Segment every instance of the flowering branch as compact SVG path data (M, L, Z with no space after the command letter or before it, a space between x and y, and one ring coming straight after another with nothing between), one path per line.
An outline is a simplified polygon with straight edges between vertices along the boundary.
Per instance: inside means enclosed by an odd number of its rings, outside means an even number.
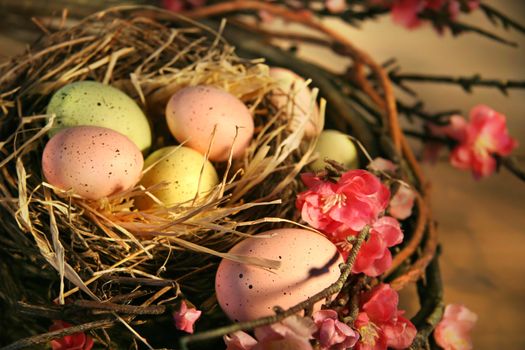
M241 322L215 329L198 333L194 335L187 336L180 338L180 345L182 350L187 350L190 342L198 342L219 337L239 331L251 330L255 328L276 323L283 320L288 317L296 314L305 309L307 309L320 300L326 299L333 295L338 293L343 287L346 281L350 275L360 249L362 245L369 235L369 227L365 225L365 228L359 233L349 254L345 264L341 264L341 274L338 280L325 289L306 300L286 310L281 310L275 307L277 314L275 315L261 318L251 321Z
M442 75L399 73L397 68L389 72L389 77L391 81L409 93L414 94L413 90L404 85L404 81L415 82L435 83L452 84L459 85L466 93L471 93L473 87L490 87L497 88L502 94L507 95L509 89L525 89L525 80L510 80L488 79L484 79L479 73L469 77L457 77Z

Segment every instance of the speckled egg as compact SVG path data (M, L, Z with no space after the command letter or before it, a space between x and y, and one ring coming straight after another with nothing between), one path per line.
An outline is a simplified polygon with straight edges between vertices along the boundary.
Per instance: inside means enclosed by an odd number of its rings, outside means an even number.
M203 154L207 152L212 139L212 135L215 127L215 133L208 158L213 161L226 161L233 146L233 159L241 158L252 139L254 130L254 123L250 112L243 102L234 96L227 92L211 86L195 86L181 89L171 97L166 107L166 118L169 129L175 138L180 142L186 142L185 145Z
M297 127L303 120L307 119L305 127L305 137L312 137L320 133L319 127L315 124L319 111L317 103L312 104L313 95L305 80L290 70L284 68L272 67L269 72L271 76L277 80L278 84L278 88L272 94L270 98L273 105L280 109L287 106L287 113L292 116L290 125L292 129ZM293 95L293 102L288 101Z
M56 114L55 126L50 131L51 136L66 127L85 125L99 126L112 129L126 136L134 142L141 151L146 151L151 145L152 140L150 126L145 115L136 102L123 92L112 86L93 81L81 81L69 84L58 90L52 97L47 108L47 114Z
M354 144L346 134L336 130L325 130L321 132L316 145L315 150L318 157L310 166L312 170L317 171L324 170L326 164L324 160L326 159L330 159L342 164L348 169L357 169L359 166L358 152Z
M79 126L65 129L59 132L49 140L44 149L42 159L42 167L45 178L51 184L63 190L71 190L76 194L89 199L99 199L128 189L137 183L141 175L143 164L143 157L141 152L129 138L113 130L107 128L91 126Z
M273 307L278 306L286 309L314 295L330 285L338 279L340 275L339 265L343 260L335 245L323 236L308 230L287 228L268 231L260 234L271 238L260 238L256 236L244 240L232 248L228 253L277 260L281 262L280 269L268 269L242 264L225 259L221 261L216 275L215 288L218 301L221 307L228 317L235 321L247 321L274 314ZM319 309L323 302L321 301L315 305Z
M163 183L161 186L155 189L150 192L166 206L170 206L193 200L197 194L201 195L206 193L213 189L219 182L218 176L216 171L212 164L200 153L187 147L181 146L180 147L173 146L160 149L151 154L145 161L145 169L154 164L156 164L144 174L140 184L147 188ZM138 208L142 209L146 209L154 206L155 202L147 196L136 198L135 203Z

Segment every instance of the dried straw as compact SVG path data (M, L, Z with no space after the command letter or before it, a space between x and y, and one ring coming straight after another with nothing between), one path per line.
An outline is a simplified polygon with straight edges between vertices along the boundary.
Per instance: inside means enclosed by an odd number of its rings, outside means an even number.
M239 240L270 227L294 224L289 215L298 186L295 176L310 162L316 140L303 137L307 120L292 120L289 105L277 110L269 101L269 94L277 89L277 83L269 75L269 70L262 60L244 60L235 55L234 47L225 42L221 34L188 19L172 17L169 25L140 16L126 18L125 13L109 12L91 16L72 27L43 37L33 50L2 67L0 84L7 92L0 94L0 106L3 140L0 144L0 169L4 175L0 180L1 202L6 217L16 228L5 232L5 239L16 243L24 235L32 238L24 241L26 248L42 257L57 272L59 284L51 289L51 297L61 305L79 291L96 302L108 301L116 297L141 290L150 291L161 284L165 286L145 300L126 300L140 306L163 303L183 293L192 292L192 301L200 303L213 297L213 268L221 258L267 267L278 268L278 261L234 255L226 252ZM162 205L141 212L133 207L134 198L147 195L153 197L151 188L137 186L123 193L93 202L44 182L40 166L40 158L48 130L53 126L55 116L45 115L46 106L52 93L67 84L79 80L94 80L119 87L138 101L150 119L155 134L154 149L174 143L164 122L163 109L170 96L183 87L202 84L220 87L241 99L255 116L256 134L244 157L217 167L223 176L219 186L202 198L170 207ZM118 320L132 331L129 321L118 316ZM324 105L316 123L322 128ZM34 293L47 294L46 287ZM293 95L288 102L293 105ZM11 295L13 301L19 296Z

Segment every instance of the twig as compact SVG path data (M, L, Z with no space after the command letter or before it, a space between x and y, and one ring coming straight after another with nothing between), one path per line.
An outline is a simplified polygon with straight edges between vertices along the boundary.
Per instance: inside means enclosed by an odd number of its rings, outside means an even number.
M498 160L501 166L505 168L521 180L525 182L525 170L521 169L519 166L517 161L515 157L500 157Z
M422 349L431 333L442 318L444 305L443 304L443 290L438 261L438 254L436 254L427 269L425 282L419 281L420 285L424 284L424 294L419 296L422 301L422 305L420 310L411 320L418 329L418 333L409 349L412 350L417 350Z
M404 113L411 122L414 116L424 120L425 121L438 125L447 125L449 117L455 114L461 114L461 110L451 110L434 113L429 113L424 111L423 108L424 106L422 102L418 101L414 105L410 106L400 101L397 101L397 107L400 113Z
M376 6L372 6L364 10L355 10L349 7L341 13L333 13L325 9L315 12L319 15L323 17L336 17L341 19L347 23L353 26L357 26L357 22L366 20L375 19L380 16L390 13L390 8Z
M508 17L504 14L490 6L484 3L480 3L480 8L486 16L493 24L497 25L499 20L505 29L511 28L525 34L525 28L524 26Z
M290 316L294 315L307 308L319 301L327 298L339 292L342 288L349 276L351 272L361 246L366 239L369 233L369 228L367 225L359 234L345 264L341 267L342 272L338 280L325 289L306 300L284 311L272 316L261 318L251 321L242 322L184 337L180 338L180 345L183 350L188 350L187 345L192 342L198 342L218 337L238 331L243 330L249 330L266 325L272 324L280 321Z
M467 77L457 77L442 75L421 74L409 73L398 73L397 70L391 70L389 74L390 79L397 85L405 89L411 90L403 84L406 81L410 82L431 83L451 84L458 85L467 93L471 93L473 87L490 87L498 89L502 94L507 95L509 89L525 89L525 80L511 80L489 79L484 79L481 75L477 74Z
M160 315L166 313L166 307L162 305L139 306L131 305L123 305L107 302L101 302L86 300L76 300L72 305L82 308L92 309L107 310L121 314L146 315Z
M38 335L27 338L22 339L11 344L7 346L0 348L0 350L16 350L21 349L50 341L54 339L60 338L69 335L94 329L111 326L116 322L111 319L106 319L82 324Z
M449 28L454 36L466 33L475 33L494 41L513 47L517 47L517 43L511 41L501 37L495 34L480 28L452 19L448 13L443 13L433 10L428 9L421 13L418 17L424 19L431 21L436 28L440 29L445 28Z

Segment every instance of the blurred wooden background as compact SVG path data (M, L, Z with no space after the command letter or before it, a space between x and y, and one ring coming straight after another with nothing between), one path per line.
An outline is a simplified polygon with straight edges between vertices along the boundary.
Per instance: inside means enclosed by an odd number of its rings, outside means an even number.
M470 174L451 168L444 156L435 166L425 165L426 172L433 184L433 209L438 222L443 251L441 262L445 286L445 298L448 303L464 303L479 315L479 321L474 333L474 349L525 350L525 333L522 325L525 321L525 212L522 205L525 200L525 185L505 171L491 178L476 182ZM366 23L360 30L344 28L336 21L330 21L331 25L341 27L357 45L364 48L381 63L395 56L405 72L443 74L472 75L480 72L486 78L525 79L525 36L496 29L499 34L519 43L519 48L507 47L472 34L454 38L449 35L440 36L428 27L409 32L391 22L390 18L384 17L375 22ZM520 141L521 146L516 152L520 157L520 163L524 166L525 150L525 91L511 91L507 98L494 89L476 88L473 95L465 94L459 87L422 84L411 85L423 96L429 110L445 110L459 107L466 114L471 107L479 103L487 104L507 115L512 135ZM0 27L0 59L22 52L28 43L21 40L16 26L26 27L27 23L4 23ZM525 1L485 0L525 24ZM301 55L333 68L341 67L340 62L328 52L321 52L307 47L300 51ZM492 29L481 14L477 13L462 19ZM403 302L408 309L415 303L414 294L406 291Z

